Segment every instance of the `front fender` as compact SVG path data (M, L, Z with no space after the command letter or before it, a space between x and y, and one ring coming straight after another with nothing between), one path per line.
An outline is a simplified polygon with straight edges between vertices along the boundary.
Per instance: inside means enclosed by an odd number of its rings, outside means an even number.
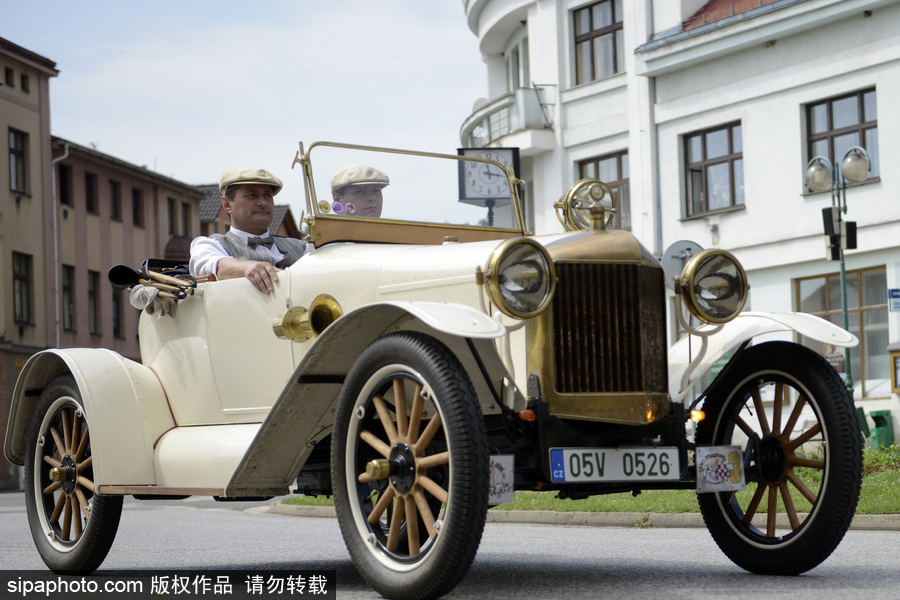
M342 316L323 331L308 350L270 412L227 486L226 496L278 495L286 493L318 441L330 433L337 401L347 373L361 351L378 337L397 330L411 330L424 332L437 338L453 351L470 374L478 396L488 402L497 397L499 382L486 382L475 364L474 351L492 373L505 372L491 340L506 335L506 328L485 314L465 305L433 302L395 302L391 301L363 306Z
M761 335L779 332L792 331L826 344L844 347L855 347L859 342L856 336L828 321L817 316L805 313L790 313L778 312L768 313L747 311L741 314L733 320L725 324L720 331L709 336L707 353L691 372L689 382L682 386L682 380L691 360L696 357L701 347L701 340L696 336L685 336L673 345L668 352L669 382L669 391L674 402L682 402L690 390L700 378L705 373L721 358L748 340Z
M149 368L107 349L51 349L33 355L22 369L13 394L4 450L8 459L15 464L24 465L27 448L28 425L42 391L52 379L61 374L70 373L78 386L89 425L95 484L151 484L155 482L152 456L154 443L162 433L175 426L164 393L158 380Z

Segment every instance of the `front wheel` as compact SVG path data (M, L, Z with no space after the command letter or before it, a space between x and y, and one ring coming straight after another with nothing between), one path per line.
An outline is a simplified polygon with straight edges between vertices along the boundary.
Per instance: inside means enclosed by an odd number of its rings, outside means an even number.
M69 574L87 574L99 567L113 543L121 514L123 496L101 496L95 491L90 434L78 388L71 375L62 375L51 381L39 398L29 426L25 473L25 490L26 510L32 535L39 554L49 568L55 572Z
M445 346L431 337L409 331L380 337L361 354L348 375L335 417L332 444L332 473L336 510L343 536L358 571L376 591L390 598L423 600L447 593L462 579L472 563L480 541L488 508L489 464L486 429L471 382L461 364Z
M823 562L839 544L853 517L861 488L862 464L861 440L852 400L841 378L822 357L801 345L774 341L745 350L705 402L706 419L697 427L697 445L740 445L751 459L745 462L748 488L741 492L699 494L700 508L709 531L723 552L736 564L754 573L788 575L805 572Z

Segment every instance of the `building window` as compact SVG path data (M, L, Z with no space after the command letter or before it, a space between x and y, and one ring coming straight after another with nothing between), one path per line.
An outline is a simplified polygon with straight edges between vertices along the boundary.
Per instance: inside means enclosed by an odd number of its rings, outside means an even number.
M189 236L191 232L191 209L190 205L186 203L181 203L181 235L185 237Z
M874 88L821 101L807 106L808 151L810 160L818 155L828 159L833 165L841 161L849 149L855 146L860 146L868 152L872 163L869 178L876 178L880 176L879 164L876 93Z
M528 49L527 29L523 26L520 31L511 38L504 51L504 55L507 77L507 91L511 92L523 87L530 87L530 79Z
M630 215L629 163L627 151L603 156L578 162L579 178L596 178L607 184L612 189L617 201L617 211L612 223L613 227L629 230L631 226Z
M110 194L110 219L121 221L121 186L119 182L110 180L109 184Z
M22 91L26 93L30 93L30 80L28 75L23 73L20 78L21 87Z
M15 75L13 69L6 67L5 70L5 84L13 89L15 86Z
M850 370L856 398L891 397L890 366L887 348L889 341L886 269L882 267L846 272L848 325L849 331L859 337L860 345L850 349ZM820 316L843 327L841 287L839 273L811 278L800 279L795 282L798 310ZM801 336L802 343L824 355L844 378L846 373L844 348L821 343Z
M85 172L85 208L87 212L95 214L99 213L98 198L98 182L97 175Z
M136 188L132 188L132 206L133 224L136 226L143 227L144 223L144 213L143 190Z
M10 189L15 192L28 193L27 184L26 154L28 135L25 133L11 129L9 131L9 157L10 179Z
M63 328L69 331L73 330L74 312L74 267L66 265L62 265L62 312Z
M98 297L97 295L100 283L100 273L96 271L88 271L88 302L89 324L89 330L91 334L95 335L99 334L98 303Z
M706 130L689 134L684 137L686 164L687 205L686 212L688 217L744 206L744 183L742 149L742 128L739 122Z
M71 185L72 179L72 170L70 166L62 164L60 164L58 168L59 188L59 202L64 205L72 206L73 202L72 189Z
M168 233L171 235L175 235L176 231L177 221L177 205L176 200L172 198L168 198L167 201L168 227Z
M605 0L574 12L576 84L586 83L623 72L624 68L624 41L622 17L622 0Z
M112 298L112 318L113 334L114 338L121 339L123 338L122 331L122 312L121 301L122 291L114 288Z
M32 257L29 255L13 252L12 256L13 262L13 288L14 320L16 324L32 324Z

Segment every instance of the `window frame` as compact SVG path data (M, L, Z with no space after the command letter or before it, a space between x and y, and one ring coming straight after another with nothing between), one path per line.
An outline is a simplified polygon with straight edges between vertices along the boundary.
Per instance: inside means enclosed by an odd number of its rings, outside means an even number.
M121 183L114 180L109 180L110 204L110 220L121 221L122 219L121 188Z
M137 187L132 187L132 222L134 226L140 227L144 227L145 222L144 213L144 190Z
M531 88L530 65L528 53L528 34L527 27L523 26L514 33L508 41L503 53L506 75L506 86L508 92L515 92L518 88Z
M88 213L95 214L99 214L99 192L98 183L99 179L97 175L86 171L84 174L85 200L85 209Z
M862 182L846 182L847 186L859 185L880 178L880 163L877 145L878 139L877 92L876 87L872 87L839 95L805 104L806 128L806 150L809 161L819 155L825 156L832 165L843 159L843 154L836 157L835 152L835 139L855 133L858 133L859 146L865 149L869 155L873 167L867 179ZM834 129L834 112L833 108L835 103L854 97L857 99L857 123ZM812 115L816 108L824 105L826 112L825 116L826 120L825 129L819 132L813 132L813 128L817 119ZM865 95L872 93L875 101L874 113L874 119L866 121ZM821 141L826 141L828 150L826 154L819 153L814 150L814 146ZM867 133L875 131L875 148L868 148ZM810 194L814 192L805 186L805 191Z
M630 197L630 166L628 149L623 150L578 161L577 165L579 178L595 178L600 179L612 189L617 199L617 210L610 227L627 230L631 230ZM606 181L599 177L600 163L615 159L617 179ZM624 202L620 201L622 197L622 189L624 185L626 192L626 198ZM593 174L589 168L593 166ZM623 227L623 218L626 223Z
M884 265L845 271L846 280L851 283L855 278L856 298L850 298L849 291L853 286L848 286L848 324L851 330L855 327L860 344L850 350L854 395L857 400L876 398L867 396L866 383L869 368L868 364L870 359L867 351L868 337L874 330L878 330L880 323L869 322L868 314L883 311L888 315L888 300L886 296L883 303L866 304L864 280L867 273L883 272L886 281L887 271ZM831 306L831 293L832 285L840 286L840 272L836 272L793 279L796 311L819 316L828 321L843 320L843 306ZM802 305L801 284L809 281L822 280L822 287L825 303L825 310L813 311L804 310ZM844 348L839 348L840 355L844 356ZM891 390L888 386L888 397ZM838 327L843 325L838 321ZM887 327L886 321L882 324Z
M171 197L167 197L168 232L171 235L175 235L177 230L177 201Z
M624 12L622 0L602 0L572 10L573 59L574 77L575 86L582 85L617 75L625 72L624 59L624 32L622 16L618 12ZM612 40L611 48L612 54L612 73L606 75L598 74L597 51L594 42L609 34ZM595 28L594 23L594 8L604 4L610 5L611 24ZM582 79L582 72L586 68L579 69L579 49L582 44L590 44L589 56L591 61L586 78ZM588 15L589 22L587 31L579 34L579 15L586 11Z
M62 323L64 331L74 331L75 311L75 266L62 264L61 281L61 299Z
M18 325L33 325L33 272L32 265L34 258L30 255L13 251L12 256L13 297L14 315L14 322Z
M123 291L113 287L112 294L112 331L114 339L124 339L123 324L123 306L122 297Z
M98 294L100 286L100 273L89 269L88 274L88 307L89 333L92 335L100 335L99 306L99 301Z
M743 189L743 130L742 121L738 120L687 133L682 136L684 163L685 194L683 208L685 218L692 218L743 209L745 205L745 193L741 191L741 201L738 202L736 163L740 162L740 182ZM710 168L723 165L728 164L728 205L710 209L709 172ZM708 136L722 131L727 131L727 153L708 158ZM699 136L701 141L700 153L703 157L699 160L691 161L691 142ZM699 194L700 207L696 207L697 198L693 174L700 172L701 188ZM740 129L740 150L735 150L735 129Z
M58 175L59 197L59 203L62 205L73 206L74 202L74 196L72 192L72 179L73 181L72 167L66 164L60 163L57 171Z
M185 202L181 202L181 226L180 233L182 237L191 237L191 232L190 230L192 225L191 212L191 205Z
M27 157L28 151L29 137L28 133L9 127L8 134L9 166L10 191L22 194L29 194Z

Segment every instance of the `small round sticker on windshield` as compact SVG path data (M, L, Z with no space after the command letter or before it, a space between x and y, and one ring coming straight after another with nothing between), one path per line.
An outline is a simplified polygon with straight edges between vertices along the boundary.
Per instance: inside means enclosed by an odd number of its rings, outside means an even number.
M357 213L357 209L355 205L352 203L347 203L345 206L345 213L348 215L354 215Z
M335 201L332 205L332 209L334 213L339 215L344 213L344 206L339 202Z
M319 211L323 213L327 213L330 211L330 207L327 201L323 200L318 202L318 207Z

